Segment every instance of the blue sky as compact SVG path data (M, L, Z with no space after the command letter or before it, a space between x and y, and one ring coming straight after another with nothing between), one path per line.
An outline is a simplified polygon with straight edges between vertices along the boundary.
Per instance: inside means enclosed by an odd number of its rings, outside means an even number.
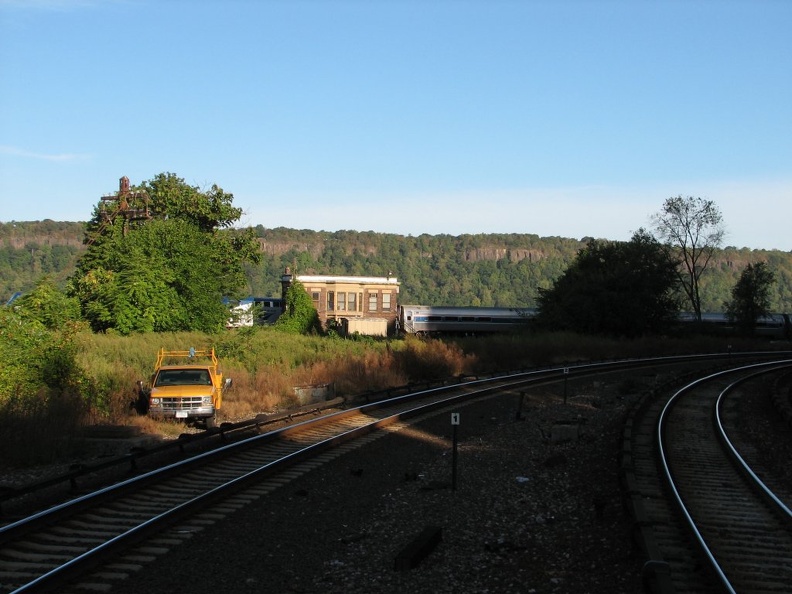
M671 195L691 195L713 200L722 210L727 231L725 245L792 251L792 3L785 0L586 1L252 0L0 0L0 220L88 220L101 195L115 191L123 174L135 184L169 171L198 187L221 186L245 212L240 224L334 231L344 229L404 234L529 233L547 236L629 239Z

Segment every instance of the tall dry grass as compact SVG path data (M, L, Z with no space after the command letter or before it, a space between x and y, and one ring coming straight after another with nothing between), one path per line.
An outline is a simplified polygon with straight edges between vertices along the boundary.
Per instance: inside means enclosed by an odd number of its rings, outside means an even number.
M730 343L735 350L746 345L716 337L701 337L694 339L653 338L626 340L562 333L502 335L451 340L408 338L399 340L357 339L293 335L270 328L240 329L219 335L195 333L175 333L122 336L87 334L82 337L78 361L94 383L99 397L91 406L91 420L122 423L130 417L130 404L137 396L136 381L149 381L158 349L215 348L225 376L232 378L233 386L225 395L221 416L240 417L259 412L286 408L296 403L294 391L295 386L333 383L337 394L349 396L415 382L467 374L479 374L573 362L693 352L724 352Z

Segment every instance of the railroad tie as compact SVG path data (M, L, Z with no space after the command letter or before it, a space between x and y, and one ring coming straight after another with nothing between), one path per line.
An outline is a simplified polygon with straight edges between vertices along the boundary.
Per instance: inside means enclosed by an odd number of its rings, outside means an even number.
M429 555L432 551L442 540L442 527L428 526L410 542L396 555L394 568L397 572L411 569L419 565L424 558Z

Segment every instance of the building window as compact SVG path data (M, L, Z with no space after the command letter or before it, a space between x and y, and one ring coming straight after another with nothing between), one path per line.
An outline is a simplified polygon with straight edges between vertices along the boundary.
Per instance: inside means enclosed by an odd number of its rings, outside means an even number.
M351 311L357 311L357 306L356 293L350 292L347 297L348 303L348 310Z
M368 302L368 311L372 312L377 311L378 301L378 294L373 292L369 293Z
M343 292L339 292L337 296L337 310L340 311L345 311L346 309L346 294Z
M389 292L383 292L382 297L382 310L385 311L390 311L391 309L391 293Z
M334 311L335 307L334 298L335 294L334 291L328 291L327 294L327 307L328 311Z
M317 302L319 302L321 295L320 291L316 290L311 290L311 295L312 301Z

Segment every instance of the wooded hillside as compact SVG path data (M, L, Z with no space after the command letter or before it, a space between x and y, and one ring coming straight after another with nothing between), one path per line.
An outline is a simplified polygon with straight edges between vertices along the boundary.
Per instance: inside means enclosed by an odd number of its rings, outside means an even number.
M540 236L532 234L426 235L413 236L349 231L328 232L256 226L254 230L259 240L263 256L261 264L247 269L249 295L278 296L280 292L280 277L287 266L299 274L394 275L401 282L401 302L447 305L513 306L533 307L539 286L548 289L588 240ZM76 262L85 249L82 243L85 223L45 221L0 223L0 302L5 302L14 292L29 290L42 275L50 275L60 285L74 272ZM750 263L766 262L778 280L771 291L771 310L792 312L792 253L728 247L719 251L716 260L702 281L702 302L704 311L721 311L742 270Z

